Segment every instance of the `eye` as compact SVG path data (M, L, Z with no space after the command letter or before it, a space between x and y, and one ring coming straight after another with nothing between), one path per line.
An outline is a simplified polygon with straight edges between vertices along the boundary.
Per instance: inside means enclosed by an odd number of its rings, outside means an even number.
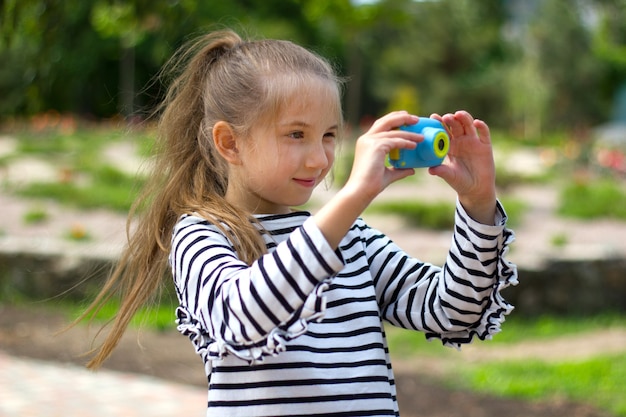
M288 134L289 137L295 139L303 139L304 137L304 132L300 131L295 131Z
M337 135L335 131L329 131L324 134L324 139L329 139L333 140L336 139Z

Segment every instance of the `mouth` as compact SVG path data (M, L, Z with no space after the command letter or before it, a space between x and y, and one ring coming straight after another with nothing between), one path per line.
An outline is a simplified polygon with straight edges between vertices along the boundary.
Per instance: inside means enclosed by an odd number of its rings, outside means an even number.
M316 184L316 179L314 178L294 178L293 181L300 185L304 187L311 188L315 186Z

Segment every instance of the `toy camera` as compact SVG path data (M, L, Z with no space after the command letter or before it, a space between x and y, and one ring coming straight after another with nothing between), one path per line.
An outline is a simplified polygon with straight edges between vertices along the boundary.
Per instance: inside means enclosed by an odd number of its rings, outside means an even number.
M407 125L400 127L400 129L424 135L424 140L416 145L416 149L394 149L389 154L389 161L392 166L396 168L410 168L431 167L440 165L447 154L449 149L449 137L444 127L438 120L420 117L418 123L413 125Z

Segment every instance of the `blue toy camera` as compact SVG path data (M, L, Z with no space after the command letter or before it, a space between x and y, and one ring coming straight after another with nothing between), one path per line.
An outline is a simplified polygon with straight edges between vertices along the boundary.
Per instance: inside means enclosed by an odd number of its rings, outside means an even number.
M407 149L394 149L389 154L389 161L392 166L396 168L412 168L431 167L440 165L447 154L449 149L449 137L444 127L438 120L420 117L418 123L413 125L407 125L400 127L400 129L424 135L424 140L417 144L416 148L411 150Z

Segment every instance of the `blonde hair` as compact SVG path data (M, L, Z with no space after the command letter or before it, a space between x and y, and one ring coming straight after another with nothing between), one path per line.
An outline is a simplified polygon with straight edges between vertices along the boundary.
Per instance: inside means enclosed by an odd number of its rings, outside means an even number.
M175 54L164 67L161 76L172 73L173 79L158 112L160 116L157 139L157 158L150 181L130 211L127 225L128 243L117 264L101 291L76 323L95 314L114 296L121 295L121 303L108 334L87 364L88 368L97 368L110 356L134 315L161 287L168 268L167 259L170 250L172 229L182 214L195 213L216 224L231 240L241 259L250 264L266 251L261 235L250 214L228 203L224 198L228 184L227 165L214 148L212 129L217 121L226 121L236 133L245 136L254 124L269 120L285 103L286 92L290 95L309 80L319 79L331 82L337 93L338 120L342 120L340 101L340 80L329 63L317 55L288 41L272 40L245 41L235 32L227 30L208 34L197 39ZM130 233L131 219L140 212L139 223Z

